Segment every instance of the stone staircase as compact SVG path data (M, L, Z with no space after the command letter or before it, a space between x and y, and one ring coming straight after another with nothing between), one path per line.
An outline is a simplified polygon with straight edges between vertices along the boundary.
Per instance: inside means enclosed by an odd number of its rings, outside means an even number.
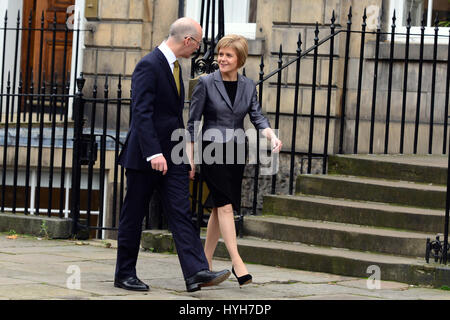
M329 156L328 175L300 175L296 182L296 194L292 196L274 195L264 196L263 216L244 216L244 237L238 239L239 250L244 261L249 262L312 271L367 278L372 275L368 267L374 265L379 267L381 280L397 281L412 284L438 287L450 284L450 267L436 263L431 259L428 265L424 259L427 238L434 239L437 233L443 233L446 196L447 158L443 156ZM145 231L143 237L143 246L165 251L174 248L170 234L159 231ZM216 257L229 258L224 244L220 242L216 251Z

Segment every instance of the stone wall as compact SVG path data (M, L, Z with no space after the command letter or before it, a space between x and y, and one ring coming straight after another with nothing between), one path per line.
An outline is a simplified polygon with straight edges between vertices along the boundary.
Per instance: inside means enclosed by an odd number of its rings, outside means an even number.
M246 214L253 214L253 201L255 165L247 165L244 172L244 177L241 191L242 195L241 206L241 213ZM279 156L279 170L276 176L276 181L275 194L289 194L289 187L291 155L288 153L281 153ZM272 186L272 176L268 175L259 175L258 179L257 214L261 214L263 205L263 197L266 195L271 194ZM308 157L306 156L295 155L294 166L294 177L297 177L298 175L307 173L308 169ZM311 163L311 174L321 174L323 166L323 158L319 158L313 157ZM294 178L293 191L295 193L296 178Z
M122 92L122 98L130 98L131 76L138 61L155 47L160 44L167 35L170 24L168 21L173 21L178 18L178 1L174 0L99 0L98 16L88 18L86 28L92 30L86 33L85 42L83 72L86 79L86 83L83 92L87 97L91 97L95 78L97 78L98 92L98 97L103 98L106 75L108 75L109 97L117 97L119 75L121 76ZM121 126L126 129L129 121L129 110L125 104L122 113ZM115 115L112 111L108 116L108 128L115 128ZM98 111L97 116L97 126L101 127L102 112ZM90 105L86 106L86 116L90 119Z
M103 96L104 75L109 74L110 94L115 97L119 73L122 75L123 96L129 97L131 75L138 60L158 45L167 35L170 23L178 17L178 0L99 0L98 17L88 19L88 28L92 29L86 36L83 71L87 80L84 93L89 96L96 75L99 83L99 97ZM359 1L341 0L257 0L257 25L256 40L249 41L250 54L245 67L247 76L255 81L259 79L260 55L264 55L264 73L268 74L277 68L280 45L283 51L282 63L287 63L296 57L298 35L301 34L303 52L314 44L316 22L319 29L319 41L330 34L330 20L334 9L336 30L346 29L349 9L352 5L352 30L361 30L363 10L372 5L382 10L382 31L387 31L389 0L363 0ZM345 46L345 34L341 33L336 39L333 55L332 91L330 97L330 108L331 118L328 139L328 153L336 153L338 149L341 113ZM309 145L309 131L312 95L313 56L309 55L302 59L301 67L298 111L303 115L297 119L296 152L307 152ZM354 124L359 68L360 34L353 33L350 44L348 83L344 145L344 152L353 152ZM374 59L374 35L366 34L361 99L361 123L359 143L359 153L368 153L368 118L371 109ZM291 147L294 103L295 63L283 71L280 104L280 110L283 114L280 118L279 133L284 145L283 149L288 152ZM403 64L404 46L396 42L391 113L390 152L398 153L399 129L403 84ZM375 152L381 152L384 145L384 128L386 109L389 45L384 38L380 48L379 81L377 101ZM421 96L422 108L419 148L420 153L426 152L427 137L430 106L432 46L426 45L423 83ZM329 44L325 43L318 50L315 102L315 115L326 115L329 59ZM409 65L407 101L407 135L411 136L416 96L418 64L414 62ZM273 127L275 123L274 113L277 99L276 74L264 83L262 107ZM281 163L276 192L286 194L288 190L290 154L282 154L280 158ZM249 165L246 170L243 186L243 211L251 209L253 191L253 166ZM321 118L315 120L312 151L319 154L324 150L325 120ZM435 120L442 123L444 115L442 105L445 98L445 81L437 81ZM446 46L439 46L438 53L437 78L446 77ZM262 196L270 192L271 178L259 177L260 192L258 196L258 210L262 207ZM187 93L189 88L191 60L182 58L181 64ZM435 132L433 152L441 150L442 124L437 124ZM306 171L307 161L296 155L296 174ZM314 159L312 173L322 173L322 159ZM128 109L124 107L121 124L123 128L127 128L129 118ZM115 115L111 112L108 121L111 127L115 127ZM414 45L410 51L411 57L417 56L418 46ZM410 152L412 143L406 142L405 151ZM374 23L368 26L367 31L375 31ZM184 119L188 118L188 108L185 108ZM370 12L372 22L375 12Z

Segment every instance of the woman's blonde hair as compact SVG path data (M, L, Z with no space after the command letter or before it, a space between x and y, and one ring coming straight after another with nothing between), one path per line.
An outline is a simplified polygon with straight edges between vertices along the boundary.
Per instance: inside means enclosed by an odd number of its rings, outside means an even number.
M221 38L217 45L217 52L219 52L221 48L231 48L235 50L238 60L238 68L241 68L245 64L248 54L248 44L247 40L243 37L239 35L234 34L230 34Z

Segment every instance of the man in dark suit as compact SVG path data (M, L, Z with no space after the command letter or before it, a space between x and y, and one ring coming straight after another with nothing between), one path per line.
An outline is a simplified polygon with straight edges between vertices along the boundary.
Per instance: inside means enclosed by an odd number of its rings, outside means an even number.
M186 285L187 291L196 291L205 286L215 285L227 279L230 273L227 269L217 272L210 271L199 236L198 236L191 218L189 199L189 174L190 166L186 164L175 165L170 158L171 151L178 141L171 141L172 132L184 127L182 115L184 100L184 90L181 73L177 58L189 58L199 47L202 36L202 28L197 22L189 18L180 18L171 25L168 39L150 53L143 57L134 70L132 77L132 116L130 128L122 151L119 157L119 163L126 168L127 191L119 221L117 260L114 285L124 289L139 291L148 291L149 287L136 277L136 264L140 243L143 219L149 208L149 203L154 190L158 188L168 220L169 228L172 232Z

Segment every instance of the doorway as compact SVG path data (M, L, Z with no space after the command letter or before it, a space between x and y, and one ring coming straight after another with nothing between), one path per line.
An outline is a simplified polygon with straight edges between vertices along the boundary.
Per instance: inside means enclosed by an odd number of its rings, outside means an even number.
M67 93L70 80L70 72L71 68L73 31L71 27L72 16L75 0L23 0L22 23L23 28L21 40L21 59L20 63L23 83L23 91L28 94L32 89L36 93L46 92L60 94ZM46 113L51 112L52 108L50 100L40 101L34 97L32 100L25 102L26 109L36 111L42 107ZM56 108L54 112L62 114L64 105L64 100L56 101Z

